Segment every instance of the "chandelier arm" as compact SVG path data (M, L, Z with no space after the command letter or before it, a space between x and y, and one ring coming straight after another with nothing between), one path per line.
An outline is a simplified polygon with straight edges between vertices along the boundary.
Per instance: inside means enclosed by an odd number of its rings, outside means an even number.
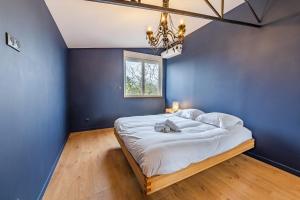
M169 34L173 35L174 38L176 38L177 33L174 33L174 31L169 30L168 33Z
M157 35L160 31L159 26L158 28L154 34Z
M156 37L156 38L159 42L160 38L164 35L163 34L161 31Z
M156 46L159 42L162 35L161 31L159 34L155 36L155 38L153 42L153 45L151 46Z
M155 31L157 32L153 35L156 35L151 39L155 41L159 39L160 35L162 34L161 31Z
M176 40L176 35L174 35L174 33L170 31L169 30L167 34L171 36L172 41L175 42Z
M157 47L159 47L161 45L162 41L162 39L158 44L157 42ZM155 44L155 46L156 46L156 45Z
M161 24L158 28L158 30L156 32L156 36L160 35L158 34L163 34L163 31L161 29Z

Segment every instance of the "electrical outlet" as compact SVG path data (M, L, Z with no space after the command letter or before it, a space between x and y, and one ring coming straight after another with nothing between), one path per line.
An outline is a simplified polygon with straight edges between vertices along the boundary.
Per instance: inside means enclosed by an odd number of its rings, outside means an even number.
M10 47L14 49L15 49L15 50L20 52L21 44L20 46L20 41L16 38L8 33L6 31L6 44Z

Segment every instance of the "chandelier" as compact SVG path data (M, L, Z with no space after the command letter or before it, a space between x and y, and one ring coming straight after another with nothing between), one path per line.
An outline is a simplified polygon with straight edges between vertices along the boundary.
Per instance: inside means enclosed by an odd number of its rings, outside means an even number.
M164 13L161 13L161 16L158 29L155 33L153 32L151 27L148 27L148 29L146 33L147 37L146 38L151 47L156 48L161 48L168 49L173 47L179 44L183 44L186 30L186 26L183 21L182 19L177 29L174 25L170 14L166 12L162 12ZM165 8L169 8L169 0L163 0L163 7Z

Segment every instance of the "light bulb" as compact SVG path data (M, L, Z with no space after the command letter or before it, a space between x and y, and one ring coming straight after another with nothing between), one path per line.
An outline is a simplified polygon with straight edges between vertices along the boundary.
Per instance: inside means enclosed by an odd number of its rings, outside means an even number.
M182 25L184 24L184 20L182 18L180 21L181 26Z
M147 31L151 32L149 31L152 31L152 27L150 25L147 30Z
M180 102L173 102L172 104L172 108L174 112L177 112L178 111L180 106L179 103Z

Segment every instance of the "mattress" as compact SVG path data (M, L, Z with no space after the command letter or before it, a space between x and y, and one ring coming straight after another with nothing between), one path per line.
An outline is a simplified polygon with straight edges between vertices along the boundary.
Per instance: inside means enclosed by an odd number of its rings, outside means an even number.
M132 155L140 167L145 176L150 177L158 175L170 174L185 168L194 163L199 162L208 158L222 153L227 151L252 138L252 134L250 130L240 125L227 129L223 129L207 124L192 120L179 117L172 114L164 114L160 115L155 115L119 118L115 123L115 128L123 141L128 150ZM154 127L155 123L163 122L167 119L171 120L181 129L181 133L167 133L155 132Z

